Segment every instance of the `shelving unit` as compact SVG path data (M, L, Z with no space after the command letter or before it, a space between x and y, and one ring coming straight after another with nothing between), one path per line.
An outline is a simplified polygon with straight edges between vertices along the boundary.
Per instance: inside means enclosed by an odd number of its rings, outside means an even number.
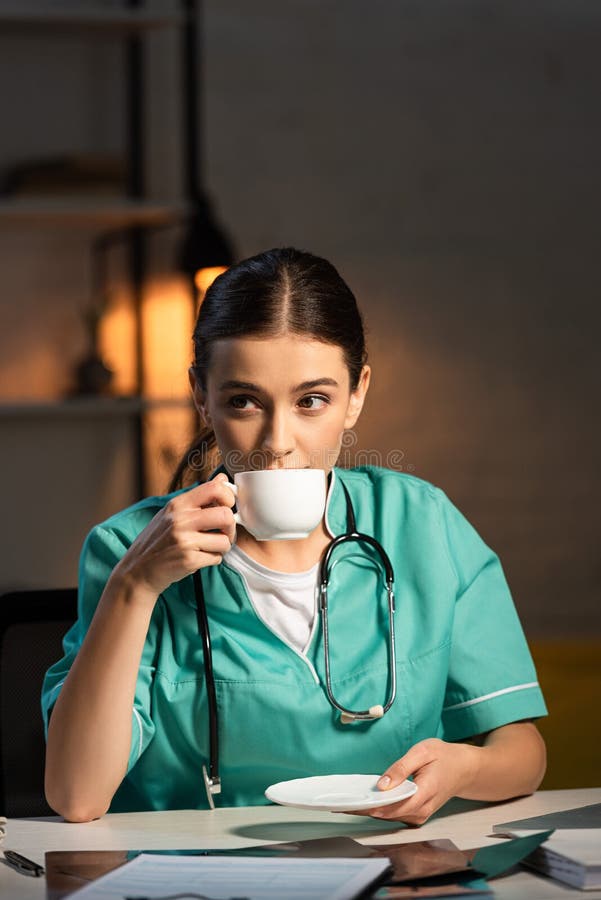
M102 397L77 397L60 401L20 401L0 403L0 419L52 418L59 417L69 418L78 417L88 418L130 416L134 414L163 409L193 409L192 401L184 398L156 398L150 399L123 396L114 398Z
M188 212L186 203L164 203L148 197L144 181L145 135L144 107L145 103L144 36L153 30L168 28L184 29L184 25L195 21L196 7L193 2L172 3L173 9L162 11L146 9L143 0L123 0L123 8L102 6L78 9L76 4L45 5L29 2L0 5L0 31L5 35L47 37L68 34L123 41L125 50L124 93L126 112L126 137L124 151L126 167L126 194L121 197L76 194L4 197L0 199L0 226L9 225L28 227L79 227L91 229L90 241L94 241L94 233L119 229L127 232L127 270L136 325L135 346L137 396L124 398L80 397L57 402L0 403L0 418L69 417L130 417L134 429L135 465L138 497L146 494L145 441L144 432L145 414L157 409L193 408L187 400L149 400L144 397L145 379L143 359L142 310L147 264L145 229L181 221Z
M160 225L180 218L186 214L186 205L166 205L154 202L119 199L56 197L29 199L31 198L0 199L0 224L8 223L45 226L49 223L71 227L77 225L107 228Z
M184 16L180 13L162 13L142 10L136 11L112 9L80 10L67 6L57 6L51 9L44 7L39 4L21 3L0 8L0 25L3 29L30 30L37 27L46 30L53 27L62 30L86 30L91 28L104 31L122 33L137 32L183 24Z

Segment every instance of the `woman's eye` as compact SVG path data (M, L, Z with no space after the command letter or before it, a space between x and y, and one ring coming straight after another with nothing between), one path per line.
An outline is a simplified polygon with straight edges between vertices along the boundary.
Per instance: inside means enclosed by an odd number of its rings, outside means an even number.
M235 409L240 410L244 410L253 409L255 401L252 400L252 398L244 396L234 396L229 399L228 405Z
M252 397L241 395L237 395L228 399L227 406L238 411L251 411L258 408L260 405L258 401ZM302 409L310 411L317 411L323 408L330 402L327 397L320 395L307 395L299 400L298 404Z
M320 395L310 395L302 398L299 402L299 404L302 408L310 410L317 410L322 408L329 403L328 398Z

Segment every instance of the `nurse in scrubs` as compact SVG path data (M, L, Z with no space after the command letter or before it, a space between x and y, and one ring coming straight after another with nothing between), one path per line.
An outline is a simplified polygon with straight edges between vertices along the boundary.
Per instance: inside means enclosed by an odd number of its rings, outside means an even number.
M208 807L201 769L209 763L208 705L201 639L198 632L193 573L200 571L210 630L219 721L220 806L262 804L267 785L304 776L381 772L380 789L389 790L411 776L420 788L408 799L371 811L379 817L419 825L453 796L494 802L535 791L545 771L545 747L533 720L547 713L530 654L497 556L438 487L407 474L371 465L348 470L336 466L345 430L355 427L371 382L361 319L354 296L331 263L291 248L268 251L235 266L217 278L205 296L196 324L190 382L204 428L180 464L170 494L144 499L95 527L84 542L79 571L79 618L64 640L64 657L46 673L42 702L47 728L46 794L51 807L68 820L82 822L116 811ZM382 718L344 724L326 694L323 638L315 606L319 564L332 538L348 531L345 487L353 504L358 530L382 543L395 573L397 699ZM347 546L335 568L329 590L330 660L334 695L345 706L359 710L385 703L391 676L381 572L369 547ZM238 471L309 467L324 469L328 482L325 515L304 540L258 541L233 519L234 496L227 483Z

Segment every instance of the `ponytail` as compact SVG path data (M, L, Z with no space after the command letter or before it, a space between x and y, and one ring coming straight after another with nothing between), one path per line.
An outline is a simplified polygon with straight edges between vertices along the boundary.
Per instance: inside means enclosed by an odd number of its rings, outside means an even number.
M191 485L197 482L202 482L206 481L211 472L217 467L219 454L213 429L204 428L192 442L180 460L169 484L168 492L170 493Z

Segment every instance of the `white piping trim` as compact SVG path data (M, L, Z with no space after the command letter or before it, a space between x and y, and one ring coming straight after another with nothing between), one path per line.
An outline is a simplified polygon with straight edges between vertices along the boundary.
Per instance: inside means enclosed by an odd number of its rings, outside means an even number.
M448 706L443 708L443 712L454 710L471 706L478 703L483 702L498 696L517 691L538 687L539 683L535 681L505 688L473 699Z
M133 707L133 711L138 726L139 734L138 745L138 749L136 759L136 763L140 757L142 751L143 731L143 727L140 715L139 714L135 707Z

